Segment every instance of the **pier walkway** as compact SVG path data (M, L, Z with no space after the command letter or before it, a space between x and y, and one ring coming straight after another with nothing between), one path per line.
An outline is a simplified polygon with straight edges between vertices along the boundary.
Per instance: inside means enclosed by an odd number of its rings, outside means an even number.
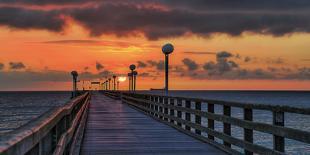
M115 100L98 93L93 93L88 115L88 121L87 121L81 153L82 155L105 154L113 154L117 155L124 154L155 154L159 155L168 154L174 154L178 155L187 154L214 154L218 155L226 153L208 144L195 139L174 129L171 127L159 122L144 114L132 108L126 104L122 104L120 100Z

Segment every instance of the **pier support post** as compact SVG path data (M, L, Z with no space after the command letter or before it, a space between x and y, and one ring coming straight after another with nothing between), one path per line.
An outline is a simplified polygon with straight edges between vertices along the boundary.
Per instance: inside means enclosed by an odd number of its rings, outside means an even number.
M276 150L281 152L285 152L285 141L284 137L279 136L275 135L273 135L273 146L274 150ZM274 111L273 114L273 125L280 126L284 126L284 112L280 112Z
M195 123L199 125L201 125L201 116L197 115L195 115ZM201 111L201 102L195 102L195 109ZM201 131L197 129L195 129L195 133L199 135L201 135Z
M178 110L177 113L177 117L180 119L182 119L182 111ZM177 99L177 106L182 107L182 100L181 99ZM178 126L182 127L182 123L178 122L177 123Z
M244 139L246 142L253 143L253 130L244 128ZM252 109L244 108L244 120L251 121L253 121L253 111ZM246 155L253 155L253 152L246 150L244 150L245 154Z
M156 103L158 103L158 97L156 96L154 96L153 101ZM155 111L158 112L158 104L156 104L155 107ZM155 116L158 117L158 114L155 113Z
M224 133L227 135L231 136L231 124L227 123L223 123L224 125ZM225 106L224 104L223 109L223 111L225 116L229 116L230 118L231 114L231 107L229 106ZM225 141L224 140L224 145L228 147L231 147L231 144Z
M175 106L175 102L174 104L175 100L174 98L170 98L169 104L172 106ZM174 109L170 109L170 116L174 117L175 113ZM170 119L170 122L174 124L174 120L172 119Z
M208 128L212 130L214 130L214 120L212 119L208 119ZM212 104L208 103L208 112L210 113L214 113L214 104ZM214 136L213 136L209 134L208 133L208 138L212 140L214 140Z
M168 105L168 99L170 98L164 97L163 100L164 100L164 104L167 105ZM168 115L168 108L164 108L164 114ZM165 117L164 120L167 121L168 121L168 118Z
M162 115L163 111L163 107L161 106L159 106L159 113L161 113ZM158 100L159 98L159 103L162 104L163 104L163 97L159 97ZM163 116L159 116L160 119L163 119Z
M187 112L186 111L185 116L186 121L192 122L191 121L191 114ZM186 108L191 109L191 101L190 100L186 100L185 105ZM185 129L190 131L191 129L191 127L187 125L185 125Z

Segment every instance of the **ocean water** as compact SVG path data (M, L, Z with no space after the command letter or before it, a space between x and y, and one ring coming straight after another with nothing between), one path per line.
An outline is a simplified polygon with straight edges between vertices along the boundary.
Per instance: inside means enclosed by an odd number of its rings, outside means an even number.
M310 91L170 91L168 95L173 96L198 98L237 102L259 104L282 105L303 108L310 108ZM310 115L305 115L289 113L285 113L285 126L288 127L306 131L310 132ZM291 154L310 154L310 144L308 144L289 139L285 139L286 153ZM273 148L273 141L272 143L273 136L270 134L254 131L254 143L268 148ZM272 124L272 112L263 110L253 110L253 121L265 123ZM232 126L232 136L239 139L243 139L243 128ZM239 108L232 108L231 113L232 117L243 119L243 109ZM223 132L223 123L215 121L215 130L218 131ZM159 95L163 95L163 91L139 91L139 93L155 94ZM223 114L222 106L215 105L215 113L219 114ZM202 110L207 112L207 104L202 103ZM207 126L207 119L202 118L202 125ZM243 150L233 145L233 148L243 153ZM192 121L194 123L194 115L191 115ZM217 142L224 143L220 140L216 139ZM184 112L181 116L185 117ZM194 104L192 104L192 108L194 108ZM206 132L202 134L207 135ZM185 103L182 104L185 106Z
M22 126L29 122L29 121L37 118L49 110L63 105L69 101L71 96L71 92L0 92L0 134L4 134Z

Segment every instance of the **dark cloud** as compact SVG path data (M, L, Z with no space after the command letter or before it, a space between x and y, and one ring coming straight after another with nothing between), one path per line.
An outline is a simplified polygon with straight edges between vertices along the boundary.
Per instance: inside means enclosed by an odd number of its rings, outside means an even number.
M97 62L96 63L96 69L99 71L101 71L104 67L101 63Z
M157 70L164 70L164 69L165 65L164 67L165 64L163 60L156 61L150 60L148 60L147 63L152 67L156 67Z
M182 52L186 54L200 55L214 55L217 53L213 52Z
M309 0L283 0L280 4L278 0L256 0L249 2L245 0L238 0L234 1L228 0L221 0L217 1L211 0L185 1L175 1L157 0L149 2L138 0L130 1L126 0L122 1L118 0L114 1L108 0L106 1L96 1L96 5L92 7L80 7L54 10L48 11L25 8L13 7L0 7L0 24L15 28L26 29L43 29L56 32L62 32L65 24L65 20L62 16L69 16L88 30L92 36L98 36L104 34L115 34L119 36L137 35L143 33L148 39L155 40L160 38L173 37L178 37L190 33L202 36L209 36L213 34L222 33L234 36L242 35L245 31L260 34L266 34L276 36L280 36L297 32L301 32L310 33L310 18L309 14L310 4ZM67 2L63 0L54 1L50 0L36 0L12 1L6 0L0 2L7 4L13 4L19 2L30 4L49 4L82 3L88 3L85 1L75 1L71 0ZM162 7L157 7L150 5L155 3Z
M195 61L188 58L186 58L182 60L183 64L186 66L189 71L193 71L198 69L199 66Z
M213 74L223 74L224 72L228 72L234 69L236 69L240 66L237 63L231 60L228 59L234 56L230 53L226 51L221 51L223 52L218 52L216 55L216 62L210 61L206 63L203 65L203 69L205 69L210 75Z
M22 8L6 7L0 7L0 25L6 25L13 28L24 29L44 29L55 32L60 32L62 31L65 24L65 23L64 19L60 17L60 13L56 11L51 11L31 10Z
M4 69L5 65L2 63L0 63L0 71Z
M251 61L251 57L247 56L244 58L244 62L250 62Z
M10 69L15 70L25 69L27 67L21 62L9 62Z
M277 58L275 59L267 59L267 61L265 62L272 64L284 64L285 62L286 61L282 58Z
M137 65L138 63L137 67L139 68L143 68L147 67L147 64L141 61L137 61Z

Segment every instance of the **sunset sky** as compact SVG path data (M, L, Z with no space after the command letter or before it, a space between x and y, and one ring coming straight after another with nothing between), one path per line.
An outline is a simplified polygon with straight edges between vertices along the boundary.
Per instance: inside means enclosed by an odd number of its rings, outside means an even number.
M161 47L166 43L172 43L176 49L170 56L170 89L246 89L310 90L310 0L304 0L178 0L55 0L0 0L0 91L13 90L71 90L71 70L78 70L80 81L85 80L85 88L90 80L96 81L103 80L111 75L126 76L129 71L129 64L136 64L138 73L138 89L163 88L164 84L164 56L161 51ZM128 80L120 84L121 89L127 89Z

